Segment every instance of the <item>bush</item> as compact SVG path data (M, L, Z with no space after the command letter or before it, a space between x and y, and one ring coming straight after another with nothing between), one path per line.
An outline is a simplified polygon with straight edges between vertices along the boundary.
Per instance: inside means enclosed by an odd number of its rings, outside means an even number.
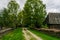
M42 28L48 28L47 24L43 25L42 24Z

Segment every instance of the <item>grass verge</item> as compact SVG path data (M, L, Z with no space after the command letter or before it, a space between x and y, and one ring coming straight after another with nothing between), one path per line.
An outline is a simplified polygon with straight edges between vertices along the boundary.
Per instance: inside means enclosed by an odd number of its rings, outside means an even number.
M30 29L29 30L35 34L40 37L44 40L60 40L60 38L58 38L48 35L36 30Z
M18 28L4 35L1 39L2 40L24 40L24 35L23 37L22 29L20 28Z

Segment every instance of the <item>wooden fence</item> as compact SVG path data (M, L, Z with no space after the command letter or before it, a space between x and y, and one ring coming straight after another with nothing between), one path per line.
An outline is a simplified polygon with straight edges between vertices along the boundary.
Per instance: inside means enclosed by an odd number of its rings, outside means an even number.
M41 29L35 28L37 30L45 33L50 35L55 36L60 38L60 30L55 29L51 29L39 28Z

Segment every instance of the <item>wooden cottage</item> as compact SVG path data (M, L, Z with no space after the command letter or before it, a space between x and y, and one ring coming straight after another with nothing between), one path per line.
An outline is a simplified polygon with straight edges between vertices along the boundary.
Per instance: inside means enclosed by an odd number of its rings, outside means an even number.
M60 29L60 13L49 13L46 18L45 23L47 23L49 28L54 29Z

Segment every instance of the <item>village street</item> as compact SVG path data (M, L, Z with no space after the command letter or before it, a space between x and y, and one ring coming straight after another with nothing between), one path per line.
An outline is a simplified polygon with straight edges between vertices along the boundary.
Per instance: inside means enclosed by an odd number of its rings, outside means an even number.
M42 40L42 39L31 32L25 28L24 30L23 28L23 32L26 40Z
M51 40L49 39L54 40L60 40L60 38L54 37L51 36L43 33L37 30L25 28L18 28L10 31L11 28L7 28L9 29L1 30L0 33L3 33L1 34L0 35L0 40Z

